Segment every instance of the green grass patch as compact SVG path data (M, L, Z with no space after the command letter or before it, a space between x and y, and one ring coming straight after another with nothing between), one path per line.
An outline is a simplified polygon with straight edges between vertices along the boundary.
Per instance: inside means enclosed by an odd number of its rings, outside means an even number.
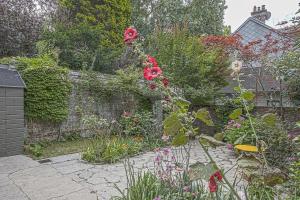
M58 142L42 142L35 144L25 145L25 153L27 154L34 159L40 159L52 157L69 154L82 152L92 143L93 139L77 139L75 140L69 140Z
M25 145L25 153L34 159L41 159L63 155L75 153L82 153L82 158L88 162L97 163L114 163L127 156L131 157L138 154L148 151L152 150L155 148L164 146L164 143L159 139L153 139L138 137L119 137L115 136L111 137L99 137L86 139L82 138L76 138L66 139L66 141L40 142L35 144L31 144Z

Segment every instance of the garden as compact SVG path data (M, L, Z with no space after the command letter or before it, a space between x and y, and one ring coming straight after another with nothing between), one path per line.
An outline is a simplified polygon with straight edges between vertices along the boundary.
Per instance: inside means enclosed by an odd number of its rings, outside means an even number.
M1 44L6 50L0 52L0 64L14 65L26 83L24 107L28 134L24 144L25 154L36 160L42 161L57 156L80 153L81 162L97 166L123 163L128 185L125 189L116 183L114 187L120 194L111 198L118 200L258 200L300 200L300 142L299 137L300 119L290 120L289 113L300 117L299 110L299 36L295 40L288 37L276 38L269 34L265 35L263 40L255 40L244 44L242 36L231 34L229 28L224 26L223 17L226 7L224 1L191 1L186 5L180 1L158 1L155 6L152 1L125 0L120 2L111 0L100 2L88 0L76 1L70 0L46 1L38 0L39 10L27 5L10 0L3 4L8 14L17 18L4 18L16 26L20 23L14 9L9 8L11 2L18 9L30 8L32 14L24 13L21 19L33 22L26 27L25 44L21 37L12 41L8 38ZM136 169L132 159L150 152L155 154L151 168ZM255 65L264 66L264 70L278 85L278 90L268 91L264 84L264 75L255 72ZM272 100L276 97L280 97L277 103L260 113L257 102L259 95ZM246 77L253 77L260 90L248 87ZM222 88L231 86L233 92L229 95L222 93ZM292 20L294 26L299 26L299 11ZM286 108L284 99L290 99L294 107ZM229 164L222 164L227 154L232 158ZM199 154L207 160L197 160ZM246 65L251 72L244 71Z

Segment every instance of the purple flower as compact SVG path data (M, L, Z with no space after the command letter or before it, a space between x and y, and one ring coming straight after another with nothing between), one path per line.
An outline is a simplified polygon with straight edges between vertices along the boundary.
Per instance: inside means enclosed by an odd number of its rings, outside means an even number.
M235 124L236 128L240 128L241 126L241 124L237 123Z
M161 198L160 197L156 197L152 200L161 200Z
M171 161L176 161L176 158L173 154L171 158L173 160Z
M163 154L167 156L168 155L170 154L171 150L168 148L164 148L163 150Z
M227 144L227 148L230 150L233 150L233 145L231 144Z
M154 161L156 162L154 163L160 164L162 159L160 155L158 155L156 156Z

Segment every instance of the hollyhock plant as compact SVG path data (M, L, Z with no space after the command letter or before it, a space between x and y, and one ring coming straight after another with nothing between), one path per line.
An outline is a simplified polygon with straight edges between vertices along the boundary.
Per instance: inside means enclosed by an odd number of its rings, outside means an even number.
M209 181L209 188L210 192L216 192L218 187L217 183L215 178L217 178L218 181L222 181L223 177L220 171L215 172L210 178Z
M145 67L144 70L144 78L149 81L154 79L155 78L159 77L162 73L162 71L159 67L155 67L149 68L151 67Z
M124 33L124 42L127 44L132 44L138 37L138 33L136 29L134 28L129 27L129 28L126 29Z
M158 67L158 64L155 58L150 56L151 55L147 55L147 57L146 66L151 68L151 67L155 68L153 67ZM150 65L152 66L149 66Z

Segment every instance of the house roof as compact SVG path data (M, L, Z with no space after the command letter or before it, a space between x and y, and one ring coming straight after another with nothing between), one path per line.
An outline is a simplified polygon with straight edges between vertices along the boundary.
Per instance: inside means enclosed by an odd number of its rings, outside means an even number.
M21 88L25 88L26 86L23 80L18 72L14 67L7 65L1 65L0 63L0 87L6 87Z
M271 34L273 38L277 38L282 37L281 32L269 26L257 19L253 17L249 17L233 34L233 35L238 34L242 36L242 43L245 44L246 44L255 40L262 39L260 40L265 40L265 36L269 34Z

